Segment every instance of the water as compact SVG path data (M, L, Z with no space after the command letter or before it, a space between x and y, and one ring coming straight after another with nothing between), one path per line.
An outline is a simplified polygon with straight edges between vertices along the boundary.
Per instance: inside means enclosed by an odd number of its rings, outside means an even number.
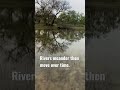
M72 89L79 90L84 90L85 84L84 80L85 68L85 41L84 34L82 31L74 30L67 30L49 31L40 30L40 31L41 32L37 31L36 37L40 37L38 38L40 39L36 38L35 58L36 56L36 70L35 68L36 74L36 90L72 90ZM50 57L57 56L64 56L71 57L69 56L79 57L79 60L77 61L41 61L39 60L39 56L52 56ZM49 63L47 64L56 63L63 63L68 64L71 66L68 68L60 68L62 67L56 68L41 68L38 66L42 63L45 63L43 64ZM41 36L41 40L40 38Z

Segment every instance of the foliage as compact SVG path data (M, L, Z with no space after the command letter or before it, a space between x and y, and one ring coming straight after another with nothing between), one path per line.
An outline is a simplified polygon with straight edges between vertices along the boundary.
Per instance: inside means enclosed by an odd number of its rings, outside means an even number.
M46 25L53 25L58 14L69 9L70 7L68 2L61 0L63 1L57 0L36 0L36 4L40 6L37 8L36 15L36 20L40 19L39 20L39 22L41 22Z
M82 15L84 14L80 14L73 10L72 11L64 12L60 14L57 20L58 23L60 24L64 22L65 24L78 25L82 25L80 24L84 25L85 23L85 16Z

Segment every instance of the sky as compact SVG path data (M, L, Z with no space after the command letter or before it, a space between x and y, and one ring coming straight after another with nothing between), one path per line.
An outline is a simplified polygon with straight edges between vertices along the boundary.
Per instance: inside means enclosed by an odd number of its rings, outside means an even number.
M70 5L72 8L70 9L77 11L77 12L85 14L85 0L65 0L68 1Z
M72 8L71 9L76 11L80 13L84 13L85 15L85 0L65 0L68 1L70 5Z

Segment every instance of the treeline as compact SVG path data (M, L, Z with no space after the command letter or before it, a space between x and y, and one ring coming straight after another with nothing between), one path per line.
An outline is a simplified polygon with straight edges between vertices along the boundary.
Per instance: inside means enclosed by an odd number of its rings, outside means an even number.
M71 10L70 11L64 12L60 14L56 20L56 23L59 24L64 24L62 23L67 24L68 24L76 26L77 24L77 26L84 25L85 25L85 16L81 13L82 14L75 12L77 11Z
M48 26L50 26L63 24L66 25L64 24L74 25L78 25L76 26L80 25L84 25L85 23L85 16L82 14L75 12L77 11L71 10L69 9L72 7L70 7L68 2L67 1L53 0L40 0L38 1L36 0L36 5L37 3L38 7L36 7L35 20L36 23L38 23Z

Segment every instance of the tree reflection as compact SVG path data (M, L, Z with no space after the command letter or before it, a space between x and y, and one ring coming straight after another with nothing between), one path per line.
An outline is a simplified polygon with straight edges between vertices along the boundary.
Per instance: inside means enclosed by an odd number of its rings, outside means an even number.
M34 56L34 52L33 50L35 49L31 49L35 46L30 46L35 44L33 44L34 40L34 34L33 19L32 21L33 17L34 13L33 14L33 9L31 8L0 8L0 51L3 53L5 53L6 58L7 56L6 60L16 61L20 61L18 60L24 57L24 56L28 54L32 54L32 56ZM28 33L29 31L29 35Z
M119 22L120 24L120 20L119 16L120 18L119 8L113 9L115 8L106 8L108 7L104 8L95 7L97 8L88 7L90 8L86 8L86 39L89 38L97 37L98 38L103 36L104 35L105 35L113 30L115 30L116 27L117 29Z
M60 52L64 52L68 47L68 46L72 44L72 42L78 41L79 40L84 37L84 32L80 30L66 29L58 29L54 30L53 28L55 27L51 27L51 30L50 28L48 29L40 29L36 30L35 37L36 35L35 41L36 39L35 43L36 41L36 46L38 49L38 51L43 52L47 50L47 52L51 53L51 54Z

